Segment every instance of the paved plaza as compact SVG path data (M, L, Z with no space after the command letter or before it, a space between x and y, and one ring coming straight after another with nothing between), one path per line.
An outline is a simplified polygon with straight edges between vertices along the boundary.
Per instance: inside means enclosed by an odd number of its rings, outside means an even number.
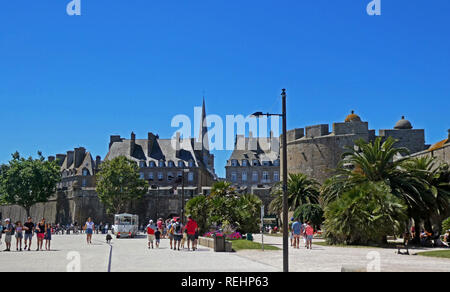
M87 246L84 235L55 235L52 242L52 251L0 252L0 272L9 271L17 272L30 271L67 271L68 267L73 267L75 256L79 255L80 269L85 272L93 271L104 272L108 271L117 272L145 271L202 272L276 272L282 270L282 251L260 251L250 250L233 253L216 253L204 246L195 252L169 250L169 240L162 240L160 249L149 250L146 245L147 241L145 237L130 239L113 239L111 246L105 243L105 235L94 235L92 245ZM389 249L351 248L327 247L315 245L312 250L301 249L297 250L290 249L290 271L341 271L342 266L351 267L366 267L374 258L368 259L367 255L371 252L378 252L382 271L450 271L450 260L423 257L419 256L404 256L395 254L395 250ZM282 238L265 236L263 241L281 247ZM261 236L256 235L254 240L259 241ZM4 242L1 246L2 251L5 247Z

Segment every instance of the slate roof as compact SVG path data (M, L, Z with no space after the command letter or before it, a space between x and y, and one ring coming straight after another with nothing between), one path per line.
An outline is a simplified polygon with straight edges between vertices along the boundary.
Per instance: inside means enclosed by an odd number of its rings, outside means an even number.
M156 166L160 160L166 162L173 161L176 167L179 161L183 161L187 167L189 161L193 161L195 166L203 166L200 156L198 158L194 149L194 143L193 139L180 139L180 148L177 155L176 147L172 147L172 139L165 139L155 138L153 145L149 156L148 149L149 139L136 139L133 153L130 153L132 142L132 140L125 139L121 139L121 141L113 142L108 153L105 158L105 160L110 160L120 156L124 156L131 160L138 162L145 161L147 165L151 161L155 162Z
M87 169L88 170L90 175L94 175L95 173L95 163L90 152L86 152L84 156L83 161L79 167L75 169L75 162L72 158L72 162L68 166L68 159L70 159L66 156L63 163L62 164L61 168L61 172L66 171L72 171L71 175L82 175L83 169Z
M231 164L231 160L238 160L240 164L242 160L248 160L250 164L256 159L260 161L268 161L273 162L279 159L280 155L279 139L278 137L268 138L244 137L243 135L238 135L236 138L235 149L232 153L230 157L227 165L230 166Z

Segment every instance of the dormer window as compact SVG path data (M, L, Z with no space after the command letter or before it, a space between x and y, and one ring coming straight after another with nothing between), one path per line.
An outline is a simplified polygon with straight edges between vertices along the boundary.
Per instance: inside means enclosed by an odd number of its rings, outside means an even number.
M263 161L263 166L270 166L270 161Z
M238 166L238 163L236 159L234 159L231 161L231 165L234 167Z
M155 162L154 161L150 161L149 164L149 166L153 168L154 166L155 168Z
M182 161L178 161L178 167L180 168L184 168L185 166L184 162Z
M168 167L174 167L175 166L173 161L169 161L168 163Z
M82 174L82 176L88 176L89 175L89 171L87 169L83 169Z
M191 159L189 162L189 166L190 168L194 167L194 163Z
M244 159L243 161L242 159L242 166L246 166L244 167L248 166L248 160Z
M274 161L274 166L280 166L280 160L278 159Z
M140 161L139 164L140 169L141 168L145 168L146 166L146 165L145 161Z
M259 166L259 160L255 159L254 159L252 164L254 165L252 166Z
M165 165L164 161L159 161L159 167L165 167Z

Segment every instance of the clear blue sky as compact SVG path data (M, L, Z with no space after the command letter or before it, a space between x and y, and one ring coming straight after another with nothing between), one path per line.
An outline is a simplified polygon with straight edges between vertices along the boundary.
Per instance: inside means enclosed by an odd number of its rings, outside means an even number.
M257 110L280 111L280 88L288 88L288 128L340 121L353 109L374 129L391 128L402 115L406 115L415 128L426 128L426 143L434 143L445 138L450 127L450 0L382 0L382 16L372 17L366 14L367 0L280 0L189 0L154 1L150 0L82 0L82 16L72 18L65 13L68 0L39 0L35 1L1 1L0 6L0 162L8 162L11 153L17 150L24 155L33 155L40 149L47 157L82 145L95 155L106 156L110 134L119 134L128 138L132 130L142 139L149 130L168 138L175 131L169 124L175 114L193 115L193 106L200 106L205 91L208 114L248 114ZM222 176L228 152L216 152L216 171Z

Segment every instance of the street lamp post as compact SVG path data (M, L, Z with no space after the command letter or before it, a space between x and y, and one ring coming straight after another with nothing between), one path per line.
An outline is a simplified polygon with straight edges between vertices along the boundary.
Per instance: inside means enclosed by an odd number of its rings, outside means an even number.
M183 169L182 172L182 193L181 198L182 202L181 207L181 223L184 224L185 222L184 217L185 219L185 200L184 196L185 192L184 193L185 177L185 173L189 172L189 170L187 169Z
M287 184L288 180L287 163L287 131L286 98L286 89L282 89L282 114L274 114L258 112L254 113L252 116L256 117L265 116L281 116L282 118L282 159L283 165L282 170L283 182L282 180L283 202L283 212L282 216L283 226L283 272L289 272L288 251L289 246L288 219L288 203Z

